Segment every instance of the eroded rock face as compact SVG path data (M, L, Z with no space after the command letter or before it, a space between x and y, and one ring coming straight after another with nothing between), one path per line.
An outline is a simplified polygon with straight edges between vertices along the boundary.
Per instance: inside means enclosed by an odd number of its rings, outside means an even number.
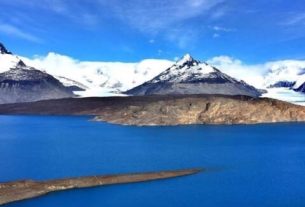
M305 107L298 106L283 102L269 99L253 99L246 97L235 98L225 97L187 97L185 98L178 98L170 100L160 100L153 102L145 102L141 104L133 104L112 110L108 110L109 112L98 116L95 120L128 125L176 125L199 124L248 124L263 123L286 122L292 122L305 121Z
M42 101L31 103L25 103L0 105L0 114L29 114L52 115L96 115L95 120L119 124L148 126L157 125L176 125L199 124L248 124L263 123L286 122L296 122L305 121L305 107L267 98L253 98L245 96L226 96L204 95L183 95L181 96L147 96L88 98L54 100Z

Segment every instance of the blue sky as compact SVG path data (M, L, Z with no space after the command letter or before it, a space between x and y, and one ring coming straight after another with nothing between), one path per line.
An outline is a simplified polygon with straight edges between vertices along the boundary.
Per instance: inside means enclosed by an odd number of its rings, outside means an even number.
M82 60L123 61L137 61L147 58L161 58L172 59L185 53L190 53L197 58L204 60L219 55L226 55L238 58L248 63L257 63L274 60L285 59L305 59L305 4L304 0L289 1L285 0L257 0L253 1L245 0L72 0L0 0L0 39L10 50L24 56L43 55L51 51L67 55Z

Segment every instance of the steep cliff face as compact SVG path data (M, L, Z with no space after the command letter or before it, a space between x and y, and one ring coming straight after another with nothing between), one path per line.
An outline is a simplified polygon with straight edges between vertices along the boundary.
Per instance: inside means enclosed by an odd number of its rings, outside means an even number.
M156 94L160 95L177 94L211 94L234 95L244 95L254 97L258 97L262 95L261 91L253 87L242 81L239 81L231 77L206 63L201 62L194 59L189 55L187 53L181 60L177 61L174 65L163 72L151 80L126 92L126 94L133 95L151 95Z

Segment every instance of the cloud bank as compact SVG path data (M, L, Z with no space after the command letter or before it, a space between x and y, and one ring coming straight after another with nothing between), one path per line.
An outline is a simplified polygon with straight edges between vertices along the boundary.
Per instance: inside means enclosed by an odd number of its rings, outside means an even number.
M173 64L174 60L163 60L155 59L145 60L134 63L115 62L85 61L77 60L71 57L54 53L50 53L45 56L35 56L31 58L23 58L28 64L48 72L57 76L64 76L81 82L84 84L91 84L90 79L97 85L107 81L105 80L111 80L114 84L120 80L124 81L125 88L129 88L148 80L154 77ZM271 84L281 80L297 80L302 72L305 74L305 61L297 60L284 60L268 62L260 64L247 64L240 60L229 56L218 56L206 60L206 62L235 78L242 80L258 88L266 88ZM88 83L84 83L84 79L88 79Z

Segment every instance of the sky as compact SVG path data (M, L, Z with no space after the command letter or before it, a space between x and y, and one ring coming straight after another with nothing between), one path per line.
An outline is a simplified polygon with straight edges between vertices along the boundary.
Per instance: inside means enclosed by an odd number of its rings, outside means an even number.
M172 60L186 53L190 53L196 58L204 60L223 55L237 58L249 64L257 64L269 61L288 59L305 60L305 4L304 0L289 1L285 0L257 0L253 1L245 0L29 0L0 0L0 41L13 52L26 57L32 57L36 55L46 55L50 52L54 52L72 57L79 60L88 60L134 62L149 58L166 59Z

